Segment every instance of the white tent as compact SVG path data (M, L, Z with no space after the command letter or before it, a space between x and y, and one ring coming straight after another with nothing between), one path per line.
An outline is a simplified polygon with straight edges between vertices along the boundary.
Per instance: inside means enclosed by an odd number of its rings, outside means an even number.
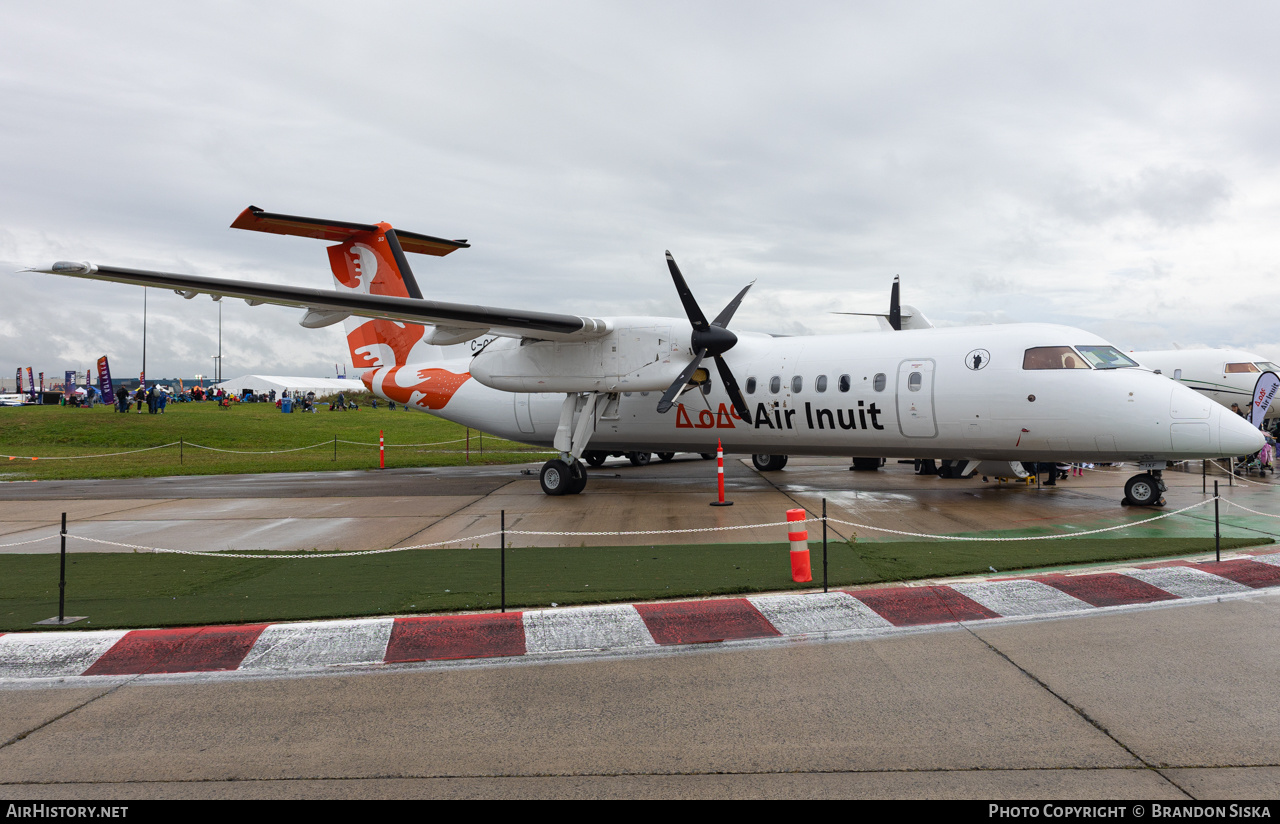
M300 392L304 394L312 391L318 396L336 395L340 392L364 392L366 388L361 380L288 376L246 375L214 385L231 394L240 395L247 389L259 395L275 390L277 398L284 392Z

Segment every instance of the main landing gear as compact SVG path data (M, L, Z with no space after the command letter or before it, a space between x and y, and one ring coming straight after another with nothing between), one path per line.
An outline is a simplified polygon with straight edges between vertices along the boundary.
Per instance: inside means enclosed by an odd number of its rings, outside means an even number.
M585 489L587 478L586 469L581 460L574 459L571 463L558 459L554 459L545 463L540 474L540 481L541 487L545 494L552 496L579 494Z
M1147 473L1135 475L1126 482L1125 489L1125 495L1121 503L1126 506L1151 506L1160 507L1165 505L1163 494L1167 487L1162 479L1162 470L1153 470Z

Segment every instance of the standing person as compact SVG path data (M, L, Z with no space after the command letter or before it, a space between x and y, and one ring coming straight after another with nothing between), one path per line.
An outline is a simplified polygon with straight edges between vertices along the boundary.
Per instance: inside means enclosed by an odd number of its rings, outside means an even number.
M128 393L122 384L117 388L116 395L118 403L117 404L117 411L121 413L127 413L128 409Z
M154 383L147 392L146 398L149 414L157 414L157 409L158 391L157 387Z
M146 399L146 392L145 385L140 384L135 394L136 408L137 413L141 414L142 410L142 406Z

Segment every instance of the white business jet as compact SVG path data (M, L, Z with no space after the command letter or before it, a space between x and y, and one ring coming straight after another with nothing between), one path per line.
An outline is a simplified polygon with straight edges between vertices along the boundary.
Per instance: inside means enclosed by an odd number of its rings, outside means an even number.
M1145 367L1159 370L1165 376L1201 393L1226 407L1234 403L1245 410L1252 401L1256 384L1261 374L1268 371L1280 374L1280 366L1259 355L1240 350L1214 348L1210 349L1184 349L1132 352L1131 356ZM1273 419L1280 415L1280 405L1273 405L1267 409L1266 418Z
M584 452L710 452L719 439L728 453L893 456L924 453L969 467L985 460L1136 462L1142 471L1126 483L1127 501L1144 506L1163 503L1161 474L1168 461L1249 454L1264 444L1259 431L1201 395L1142 369L1100 337L1068 326L1031 324L818 336L777 337L727 328L749 285L709 322L669 252L666 261L687 316L599 318L425 300L404 252L446 255L468 243L395 230L388 224L359 224L274 214L249 206L232 227L334 241L328 252L337 289L320 290L66 261L35 272L174 289L188 299L200 294L303 308L302 326L315 328L345 320L353 365L366 370L361 379L378 395L495 435L559 451L541 470L541 486L548 495L579 494L587 485ZM481 342L472 356L442 361L422 348ZM705 362L715 363L716 381Z

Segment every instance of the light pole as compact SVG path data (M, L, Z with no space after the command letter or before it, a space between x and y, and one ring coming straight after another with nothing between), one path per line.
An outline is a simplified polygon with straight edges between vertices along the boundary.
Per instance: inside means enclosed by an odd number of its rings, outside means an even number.
M146 350L147 305L147 287L144 286L144 319L142 349L142 367L140 375L140 384L145 391Z

